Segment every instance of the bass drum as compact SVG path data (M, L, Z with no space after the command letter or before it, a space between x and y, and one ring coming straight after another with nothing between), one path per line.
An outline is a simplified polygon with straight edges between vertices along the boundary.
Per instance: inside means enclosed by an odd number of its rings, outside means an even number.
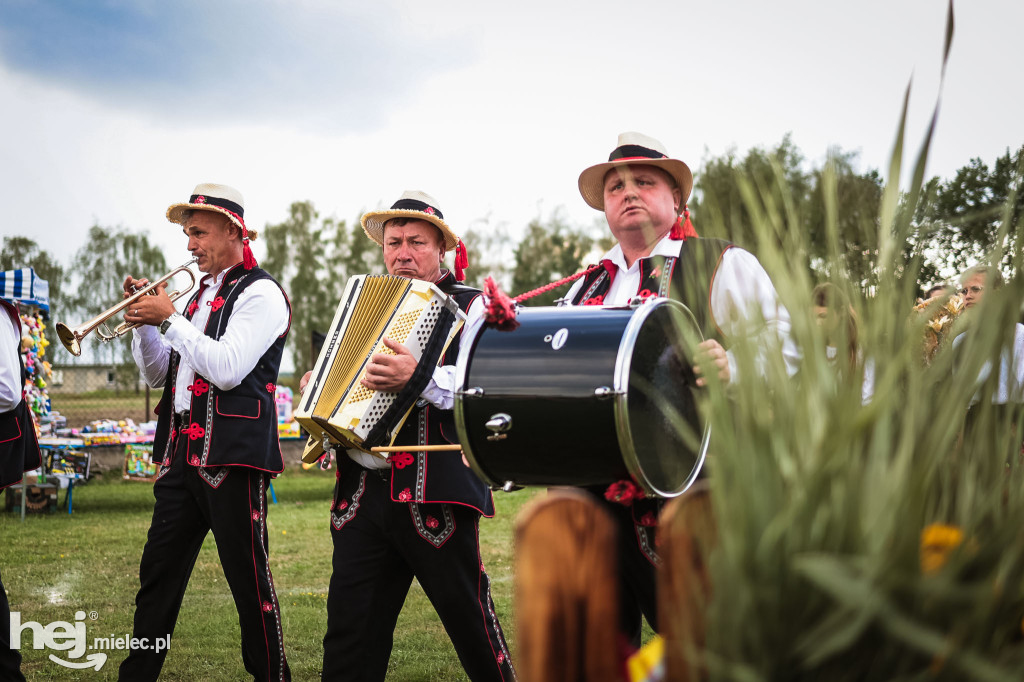
M698 415L690 349L702 338L690 309L675 300L658 298L634 307L602 307L594 306L521 308L516 316L520 326L513 331L500 331L479 319L464 332L457 364L454 412L459 438L471 467L489 486L508 489L514 486L604 485L630 477L652 496L673 497L685 491L698 476L706 454L711 430Z

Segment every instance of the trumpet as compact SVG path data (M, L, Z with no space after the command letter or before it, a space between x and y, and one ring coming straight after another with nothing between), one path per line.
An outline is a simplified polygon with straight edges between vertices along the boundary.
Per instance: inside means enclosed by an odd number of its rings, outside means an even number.
M196 284L196 278L190 267L199 259L193 258L161 278L136 291L132 295L76 328L72 329L63 323L57 323L55 326L58 337L66 349L75 356L81 356L81 340L95 330L98 336L105 342L121 336L134 329L142 324L123 322L112 331L107 326L107 322L145 295L152 294L157 287L183 272L189 275L191 283L185 288L168 292L169 298L174 301L188 293Z

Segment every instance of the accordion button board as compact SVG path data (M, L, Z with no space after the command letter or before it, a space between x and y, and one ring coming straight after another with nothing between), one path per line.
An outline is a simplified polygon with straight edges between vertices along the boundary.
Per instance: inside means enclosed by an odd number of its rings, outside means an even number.
M428 344L439 334L444 334L442 354L467 319L455 302L432 283L389 275L357 275L349 280L306 388L294 413L295 418L310 435L303 457L304 461L313 462L329 447L367 451L366 436L386 417L387 445L391 444L411 410L411 406L400 415L391 409L399 393L370 390L361 384L370 360L375 353L394 354L384 343L384 338L403 344L418 361L422 360ZM439 321L448 326L438 330Z

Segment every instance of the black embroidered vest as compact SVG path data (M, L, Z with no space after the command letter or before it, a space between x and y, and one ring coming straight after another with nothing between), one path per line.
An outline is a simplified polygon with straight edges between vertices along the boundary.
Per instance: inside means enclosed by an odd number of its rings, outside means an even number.
M290 303L285 293L285 301L289 308L289 326L274 342L239 385L229 390L221 390L197 372L191 386L190 420L185 429L176 434L170 434L173 414L173 396L180 356L172 351L163 393L158 409L158 422L154 440L154 462L164 462L172 450L176 438L188 438L187 461L195 466L212 467L228 465L250 467L272 473L280 473L284 467L278 437L275 395L279 368L290 325ZM225 275L214 299L210 316L204 332L208 337L219 339L226 330L232 310L240 294L254 282L266 279L281 287L268 273L257 267L247 271L240 263ZM185 314L190 321L194 313L199 292L190 298Z
M640 284L633 298L646 298L652 296L671 297L686 305L692 312L705 338L721 339L721 333L716 324L710 309L710 292L713 279L723 254L734 245L724 240L697 238L689 238L681 242L679 256L672 257L656 255L640 259ZM605 269L597 269L586 277L571 303L575 305L602 305L611 285L611 279Z

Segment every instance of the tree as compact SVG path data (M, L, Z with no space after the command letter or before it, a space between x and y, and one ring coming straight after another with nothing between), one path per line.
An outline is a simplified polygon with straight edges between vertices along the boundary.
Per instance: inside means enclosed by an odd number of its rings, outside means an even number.
M812 267L826 280L847 277L858 289L865 290L876 284L875 262L878 255L877 235L883 185L880 175L873 169L864 174L859 174L853 169L857 154L834 149L830 153L824 166L810 171L811 190L806 203L804 218L807 222ZM830 272L826 264L838 264L842 266L843 273ZM829 236L834 228L834 237ZM829 226L834 219L835 226Z
M701 236L727 239L747 249L757 250L758 233L755 229L751 211L763 212L773 224L775 237L781 246L794 224L801 220L812 189L812 177L803 169L804 157L787 134L774 149L753 148L740 160L734 150L721 157L707 160L697 175L694 195L690 198L695 226ZM809 261L809 254L800 253L793 255Z
M484 280L489 276L506 289L510 284L510 276L513 269L511 265L514 259L514 248L510 237L504 225L490 226L489 221L485 219L474 224L461 235L466 248L470 266L466 273L466 285L482 288Z
M1024 184L1021 179L1024 166L1024 144L1015 153L1008 151L996 159L992 169L980 158L972 159L948 180L933 179L926 185L923 199L915 210L920 240L930 242L934 272L948 278L980 260L993 250L1004 250L1003 268L1008 272L1012 266L1009 254L1013 251L1013 241L1020 238L1019 231L1024 213ZM998 243L1000 231L1006 229L1007 239L1005 243Z
M288 219L276 225L267 225L263 233L267 246L267 255L262 266L280 282L288 294L292 309L292 325L288 342L296 373L302 373L314 366L316 358L312 354L312 332L328 332L346 283L352 275L384 272L381 249L366 236L358 222L350 230L345 222L331 218L321 219L311 202L304 201L291 204Z
M47 281L49 287L50 313L51 320L57 319L57 311L61 305L61 295L64 276L64 268L47 252L41 249L35 241L29 238L21 236L12 236L3 238L3 245L0 251L0 270L9 270L27 267L33 268L38 276Z
M598 231L594 228L589 229L574 227L567 224L561 211L555 211L546 225L538 218L531 221L524 236L515 249L511 291L517 295L544 285L580 271L586 259L594 253L602 253L612 245L612 239L605 229L601 236L594 236ZM569 285L527 300L525 305L551 305L568 291Z
M95 225L90 228L86 242L74 255L70 269L73 274L71 290L66 300L69 313L74 312L74 319L80 322L91 318L122 300L124 279L127 274L154 280L165 275L169 270L162 250L150 242L147 234ZM127 334L107 344L100 344L93 335L83 343L83 354L95 361L106 361L118 367L135 367L130 348L131 335ZM126 387L138 378L137 371L124 370L115 372L119 387ZM123 321L119 315L111 319L107 326L111 331ZM171 288L185 286L188 282L183 278L178 278L170 284Z

